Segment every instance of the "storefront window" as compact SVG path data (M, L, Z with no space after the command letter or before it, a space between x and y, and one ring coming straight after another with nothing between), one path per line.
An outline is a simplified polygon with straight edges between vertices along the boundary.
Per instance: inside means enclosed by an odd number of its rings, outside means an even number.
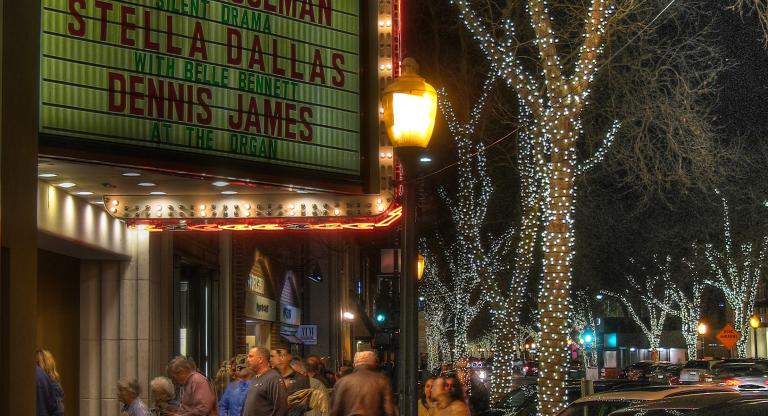
M256 346L260 346L270 348L271 344L271 323L265 322L246 321L246 338L247 350Z

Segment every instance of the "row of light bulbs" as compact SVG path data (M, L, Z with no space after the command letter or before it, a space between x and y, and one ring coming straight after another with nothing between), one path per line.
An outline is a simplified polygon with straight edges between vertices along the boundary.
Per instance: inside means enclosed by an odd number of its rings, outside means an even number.
M179 204L178 209L173 205L167 205L164 210L163 204L154 204L154 211L152 205L145 205L142 210L139 205L135 205L133 209L127 205L123 207L123 216L143 217L162 217L165 211L167 216L190 217L198 216L202 218L209 217L218 217L219 213L217 204L208 205L204 204L186 206ZM294 217L299 215L306 216L308 208L306 204L300 204L288 203L285 207L280 203L274 208L277 212L277 216L282 216L284 212L289 216ZM317 204L311 205L312 216L318 216L322 211L322 216L339 216L343 214L343 210L338 203L333 207L326 203L321 206ZM251 211L252 206L249 202L242 205L236 204L232 206L232 216L249 218L253 215ZM271 204L264 206L256 204L256 216L272 216L273 208ZM109 211L113 214L117 215L119 211L120 201L113 198L109 203ZM384 198L378 198L375 205L375 213L382 213L386 209ZM347 215L361 214L359 203L357 207L351 203L347 203ZM225 204L221 206L221 216L230 217L229 205ZM367 203L363 208L369 215L373 214L374 203ZM386 203L392 202L388 198Z

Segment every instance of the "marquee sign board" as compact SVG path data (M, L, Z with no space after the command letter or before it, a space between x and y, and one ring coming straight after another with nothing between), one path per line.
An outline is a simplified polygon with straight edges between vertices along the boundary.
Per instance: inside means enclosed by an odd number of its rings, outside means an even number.
M332 0L43 0L40 132L62 143L74 140L113 146L129 145L139 149L167 151L292 168L299 168L354 177L361 176L361 34L360 2Z

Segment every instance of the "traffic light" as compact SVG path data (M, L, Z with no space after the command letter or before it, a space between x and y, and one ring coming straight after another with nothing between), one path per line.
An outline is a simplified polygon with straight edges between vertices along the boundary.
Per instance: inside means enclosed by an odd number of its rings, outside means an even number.
M386 320L386 315L382 312L378 312L375 316L376 322L380 324L384 323Z
M596 342L594 331L591 327L586 327L582 332L581 336L579 337L580 341L582 341L586 348L591 348L595 346L595 340Z

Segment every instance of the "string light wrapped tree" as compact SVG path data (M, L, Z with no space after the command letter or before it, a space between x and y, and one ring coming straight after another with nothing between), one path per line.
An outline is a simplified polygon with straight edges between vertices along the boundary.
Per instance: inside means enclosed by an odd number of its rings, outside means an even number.
M694 260L683 259L684 271L684 279L669 280L665 283L672 299L672 304L668 305L658 299L654 299L655 304L665 309L669 314L678 317L681 322L681 332L686 344L689 359L698 359L697 343L699 335L699 325L701 318L702 296L706 285L699 269L698 261ZM694 246L694 259L700 258L700 252Z
M462 19L493 67L508 84L516 90L522 115L530 121L529 136L540 138L538 154L541 158L537 164L538 173L547 178L547 187L543 190L545 211L542 216L545 223L543 243L544 255L544 275L539 303L541 320L540 365L538 400L540 412L546 416L557 414L565 405L565 366L567 358L569 305L572 264L574 179L579 168L576 162L576 148L581 128L581 116L584 109L603 48L606 21L612 10L607 0L591 0L586 17L581 45L577 50L578 56L571 71L565 72L562 67L551 19L546 2L542 0L528 0L526 4L534 34L533 44L539 56L539 76L533 75L521 64L518 54L519 47L512 18L503 21L503 39L497 40L492 31L488 29L467 0L454 0ZM614 127L608 134L608 143L618 125L614 123Z
M426 240L420 240L420 251L425 257L424 277L419 284L419 294L424 300L425 326L425 335L427 343L427 357L430 369L438 367L442 363L453 362L448 334L453 320L451 316L452 309L446 307L446 294L450 292L440 278L436 264L436 260L427 246Z
M491 298L489 294L494 292L493 285L498 279L498 275L507 271L509 265L505 260L511 248L513 229L508 229L498 233L485 233L483 229L493 188L487 172L484 146L472 142L476 127L480 121L487 98L493 87L495 77L492 73L483 84L481 93L472 109L466 122L459 121L445 91L441 89L438 93L440 110L446 120L458 154L458 185L453 195L444 188L439 189L439 194L448 208L453 226L451 231L454 236L448 243L443 237L435 238L436 251L445 255L442 263L448 266L444 273L448 282L445 286L441 306L449 310L446 314L451 318L452 346L451 355L455 363L467 357L468 335L471 324L483 307L487 306Z
M582 333L589 328L596 332L597 323L595 316L593 297L587 294L587 292L581 290L574 293L573 308L571 318L571 325L578 333ZM594 339L590 342L579 342L579 339L573 340L578 345L579 353L585 358L584 363L587 367L597 366L597 353L600 341L595 335Z
M642 331L648 342L654 360L657 354L663 329L670 310L674 303L672 293L667 284L670 280L671 268L671 258L667 257L664 263L659 263L656 258L654 261L657 270L649 271L645 268L641 268L645 276L642 282L638 282L634 277L628 275L627 280L634 293L623 294L610 291L602 291L603 294L616 298L622 303L630 316ZM645 314L648 318L647 322L641 317L640 310L644 310ZM631 299L639 300L640 306L636 305Z
M711 243L704 245L704 252L708 263L709 275L706 283L722 291L728 306L733 315L733 328L743 334L736 345L738 357L747 357L746 345L750 328L750 318L754 311L757 292L759 283L763 278L766 265L766 254L768 250L768 236L764 236L756 248L752 243L742 243L735 251L731 231L731 226L728 202L725 197L721 196L723 211L723 240L721 248L717 248Z

